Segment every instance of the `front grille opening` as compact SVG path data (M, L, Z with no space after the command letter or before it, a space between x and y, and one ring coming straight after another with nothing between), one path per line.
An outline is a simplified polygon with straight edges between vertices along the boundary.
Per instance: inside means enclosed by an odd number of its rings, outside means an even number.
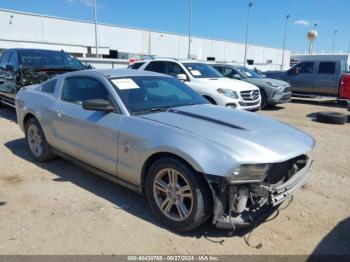
M286 161L285 162L277 163L273 164L269 170L268 169L268 173L264 182L268 183L269 184L274 184L283 183L289 180L293 175L306 166L306 165L308 158L306 155L301 155L299 156L294 158Z

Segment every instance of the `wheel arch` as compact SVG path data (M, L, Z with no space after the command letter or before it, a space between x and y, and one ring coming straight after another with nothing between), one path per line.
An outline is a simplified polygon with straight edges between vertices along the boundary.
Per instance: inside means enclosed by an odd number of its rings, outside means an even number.
M217 105L217 102L215 101L216 100L211 97L212 96L207 95L203 95L203 97L211 103Z
M142 192L145 192L144 188L147 175L148 171L152 165L154 163L158 160L164 158L173 158L178 160L183 163L195 172L199 174L202 174L201 170L200 172L198 165L197 167L193 166L197 164L192 163L184 158L174 153L163 151L165 152L157 152L149 156L145 162L144 162L141 173L141 188Z

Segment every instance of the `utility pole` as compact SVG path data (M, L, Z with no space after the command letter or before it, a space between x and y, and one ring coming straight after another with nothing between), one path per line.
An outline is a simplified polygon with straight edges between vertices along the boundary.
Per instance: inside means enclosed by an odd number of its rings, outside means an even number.
M94 14L95 30L95 44L96 54L96 58L100 57L99 56L98 51L98 35L97 20L97 0L94 0Z
M331 53L333 54L334 52L336 37L336 36L338 32L336 29L334 32L334 34L332 42L332 49Z
M188 59L191 59L191 35L192 19L192 0L189 0L189 16L188 33Z
M281 70L283 70L284 62L285 50L286 44L287 32L288 20L290 17L289 13L287 16L286 14L285 22L284 35L283 46L282 59Z
M244 62L244 66L246 66L247 51L248 45L248 38L249 24L251 9L251 8L253 5L254 4L250 1L249 0L248 9L247 20L246 24L246 28L245 45Z

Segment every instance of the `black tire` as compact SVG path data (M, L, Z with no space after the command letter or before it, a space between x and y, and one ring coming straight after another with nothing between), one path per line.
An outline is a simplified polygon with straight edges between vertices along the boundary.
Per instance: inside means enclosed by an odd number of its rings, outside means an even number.
M268 103L266 94L262 91L261 92L261 103L260 108L263 109L267 107L268 105Z
M347 121L348 116L344 114L336 112L318 112L316 116L316 120L323 123L338 124L345 124Z
M28 119L25 125L25 135L26 141L32 155L35 159L36 160L40 162L44 162L55 158L54 152L53 154L51 147L48 143L45 136L43 131L38 121L34 118L29 118L31 119ZM36 128L37 132L41 139L41 143L40 143L42 150L39 152L34 152L30 144L30 139L29 130L32 128Z
M206 96L203 97L210 103L214 105L218 105L217 104L213 98Z
M147 174L145 188L146 195L152 211L162 224L171 229L180 232L191 231L206 222L212 213L212 198L209 186L202 176L194 171L193 169L183 162L174 158L168 157L157 160L150 168ZM169 169L169 168L181 173L187 180L192 192L193 205L191 210L189 213L187 218L181 221L176 221L168 217L162 212L158 206L156 197L153 188L154 182L157 175L165 169ZM176 206L172 207L176 209Z

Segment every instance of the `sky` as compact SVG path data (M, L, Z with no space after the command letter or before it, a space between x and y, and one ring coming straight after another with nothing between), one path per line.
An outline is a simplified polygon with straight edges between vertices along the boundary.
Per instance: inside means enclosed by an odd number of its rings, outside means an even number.
M317 23L317 30L319 35L314 44L315 51L331 51L334 33L337 29L334 51L348 51L350 43L350 0L252 0L253 3L249 26L248 43L253 44L282 48L285 19L286 15L290 15L288 26L286 48L296 52L305 52L308 48L307 31L313 28L314 24ZM151 29L159 31L188 34L189 0L97 0L98 12L98 22L131 27ZM241 42L245 41L246 24L248 7L248 0L192 0L192 35ZM93 21L93 0L0 0L0 8L48 15L83 20Z

